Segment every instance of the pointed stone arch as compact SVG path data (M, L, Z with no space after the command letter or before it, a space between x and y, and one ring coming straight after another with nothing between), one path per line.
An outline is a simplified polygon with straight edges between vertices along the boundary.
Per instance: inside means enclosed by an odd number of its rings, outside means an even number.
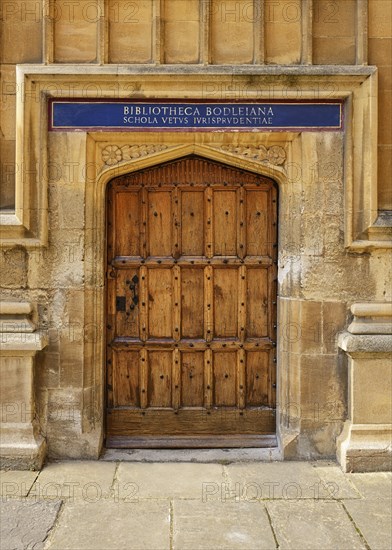
M287 182L286 172L282 167L268 164L211 146L195 144L188 144L169 147L161 151L106 168L93 180L87 181L85 206L86 212L86 227L84 248L85 252L85 305L84 309L85 329L83 412L83 431L91 434L92 449L89 451L89 455L100 452L104 435L104 395L105 325L105 309L106 251L105 241L106 237L106 193L107 185L113 178L193 155L264 176L274 180L279 188Z

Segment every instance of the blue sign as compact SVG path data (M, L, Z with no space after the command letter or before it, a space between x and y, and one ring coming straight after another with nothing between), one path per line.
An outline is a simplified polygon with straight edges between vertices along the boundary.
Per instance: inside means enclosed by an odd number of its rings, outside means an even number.
M271 102L267 103L255 102L218 103L212 102L177 102L99 101L88 101L52 100L50 114L50 129L62 131L85 130L179 130L240 131L259 130L263 131L282 130L312 130L317 129L342 130L342 102Z

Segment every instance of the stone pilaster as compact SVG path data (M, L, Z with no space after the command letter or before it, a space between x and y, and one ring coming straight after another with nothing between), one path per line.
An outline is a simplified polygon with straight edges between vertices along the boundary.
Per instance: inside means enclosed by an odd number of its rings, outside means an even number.
M35 325L31 320L32 308L30 303L4 302L0 306L0 375L1 379L0 390L0 467L15 469L39 469L44 461L46 449L45 441L39 432L36 420L34 389L34 371L35 355L47 345L47 339L45 334L35 330Z
M349 417L337 442L337 457L344 471L360 472L379 471L388 471L392 469L392 315L392 303L372 304L354 304L351 308L354 318L347 331L339 336L339 347L348 355L349 379Z

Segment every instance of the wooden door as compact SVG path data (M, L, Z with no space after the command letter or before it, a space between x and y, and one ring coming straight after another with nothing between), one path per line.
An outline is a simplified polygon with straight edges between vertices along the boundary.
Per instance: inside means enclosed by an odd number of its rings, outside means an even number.
M275 426L277 201L277 192L272 180L258 175L197 157L192 156L113 179L108 186L107 247L107 393L106 444L110 447L187 447L258 446L272 443Z

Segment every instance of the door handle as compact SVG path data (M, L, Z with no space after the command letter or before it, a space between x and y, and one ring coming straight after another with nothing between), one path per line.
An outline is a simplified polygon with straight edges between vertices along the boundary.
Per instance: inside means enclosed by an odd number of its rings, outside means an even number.
M137 285L139 281L139 279L137 275L133 275L132 282L131 281L129 287L132 293L132 302L129 309L133 310L138 303L139 302L139 298L137 292Z

